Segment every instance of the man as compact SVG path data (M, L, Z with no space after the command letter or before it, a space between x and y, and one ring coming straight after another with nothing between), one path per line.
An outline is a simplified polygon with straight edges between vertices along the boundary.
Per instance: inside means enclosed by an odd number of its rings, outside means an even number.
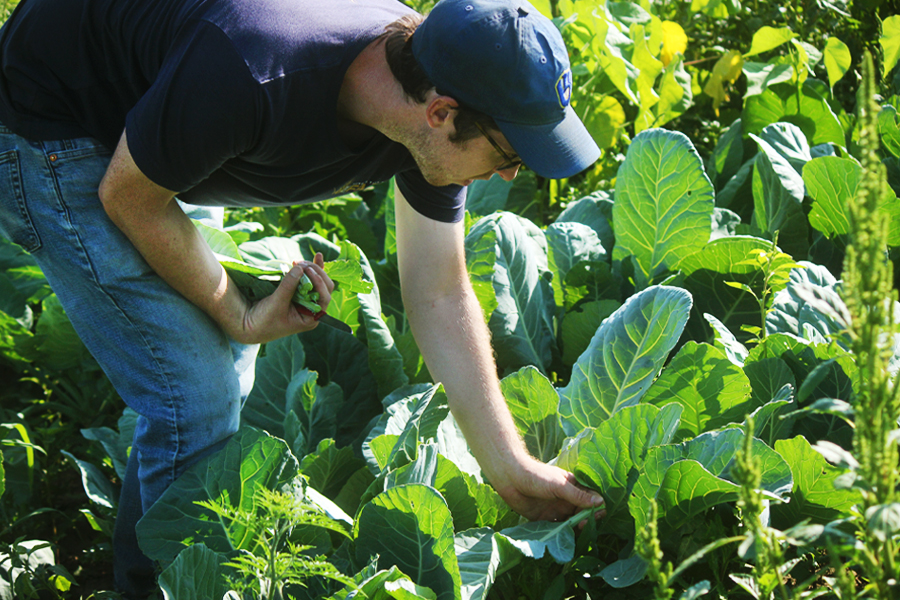
M187 466L218 448L237 430L240 405L252 385L256 345L316 327L314 319L297 311L289 299L305 271L327 306L333 285L322 269L322 257L295 266L273 295L251 305L233 285L174 197L200 205L233 206L289 204L335 196L352 187L397 176L396 217L399 268L405 309L431 374L445 386L452 410L488 480L515 510L531 519L560 519L603 499L576 486L572 475L528 456L500 393L487 330L466 274L462 220L466 184L496 174L510 181L523 162L545 177L568 177L591 165L600 152L568 104L572 76L562 39L552 24L524 0L442 0L424 21L395 0L23 0L0 34L0 232L34 255L87 345L126 402L140 415L125 479L114 541L117 583L130 598L145 595L153 586L152 567L136 546L133 525Z

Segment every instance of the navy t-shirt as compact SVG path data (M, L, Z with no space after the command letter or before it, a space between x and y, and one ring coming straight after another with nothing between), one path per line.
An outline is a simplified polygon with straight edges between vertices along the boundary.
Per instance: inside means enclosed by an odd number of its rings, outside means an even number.
M337 196L396 175L398 186L416 210L430 218L450 223L463 217L465 190L459 186L434 187L424 181L407 149L378 133L361 148L347 148L338 133L337 101L344 74L354 58L392 22L412 10L394 0L23 0L0 33L0 121L23 137L36 140L91 136L113 149L125 128L131 153L139 169L158 185L177 192L180 199L195 204L238 206L294 204Z

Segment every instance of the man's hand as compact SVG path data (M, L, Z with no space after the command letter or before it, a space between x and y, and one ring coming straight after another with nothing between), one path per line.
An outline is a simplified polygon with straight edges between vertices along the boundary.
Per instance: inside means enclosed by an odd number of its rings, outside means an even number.
M260 343L273 340L284 336L286 332L296 332L313 330L318 324L314 314L291 302L304 272L319 295L318 303L324 312L327 308L335 285L323 269L324 262L322 253L317 253L313 262L296 262L292 268L284 277L276 290L269 296L248 307L244 317L241 337L248 340L255 340Z
M315 319L298 311L291 299L304 270L320 295L321 304L327 306L335 284L324 274L322 256L318 255L314 261L295 265L272 295L251 305L228 276L195 226L174 200L175 193L154 183L141 172L130 155L124 132L100 186L99 196L109 217L124 233L158 275L188 300L203 310L234 340L248 344L261 343L314 328L317 324Z
M604 503L602 496L596 492L582 488L577 483L574 475L560 468L543 463L530 457L525 457L519 465L515 465L513 477L508 482L491 481L495 488L500 495L514 511L530 520L562 521L587 508L601 508ZM597 513L598 519L606 515L605 510Z

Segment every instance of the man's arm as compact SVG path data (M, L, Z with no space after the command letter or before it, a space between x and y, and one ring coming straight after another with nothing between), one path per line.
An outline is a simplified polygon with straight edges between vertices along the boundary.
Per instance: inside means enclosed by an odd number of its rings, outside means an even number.
M322 256L317 256L316 263L300 263L294 266L272 295L252 305L248 302L230 279L199 232L175 201L175 193L156 185L143 174L134 162L128 149L126 136L124 132L100 186L99 196L109 217L125 234L157 274L186 298L210 315L230 337L242 343L259 343L313 328L318 324L311 316L299 312L291 303L291 297L299 283L301 274L305 271L321 297L322 306L327 306L334 285L321 268Z
M452 411L485 475L498 492L513 509L531 519L560 519L570 516L580 507L597 506L603 502L600 496L577 487L573 476L561 469L541 463L529 455L519 435L500 389L488 331L478 302L472 290L465 263L463 223L447 224L429 219L415 212L395 186L398 257L403 302L413 332L434 380L443 383Z

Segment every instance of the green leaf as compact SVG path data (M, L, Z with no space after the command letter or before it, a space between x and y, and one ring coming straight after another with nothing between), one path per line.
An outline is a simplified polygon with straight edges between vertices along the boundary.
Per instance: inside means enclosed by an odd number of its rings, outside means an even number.
M883 105L878 115L878 121L879 133L885 146L894 157L900 157L900 123L895 107L888 105Z
M600 300L596 301L585 302L564 316L561 327L562 360L565 365L574 365L578 358L589 346L594 334L604 320L611 315L620 307L621 303L615 300Z
M362 453L366 458L370 468L376 476L384 467L395 468L405 465L415 459L419 442L436 440L441 422L449 415L449 408L441 384L431 386L416 386L397 391L402 399L391 404L386 409L369 432L362 447ZM380 467L372 448L373 441L382 436L397 436L391 445L391 451L386 463ZM410 394L404 397L403 392Z
M489 591L499 573L511 568L520 562L523 557L521 552L492 529L485 527L477 529L472 529L456 534L454 542L461 578L461 595L464 600L486 600Z
M731 362L739 367L743 367L749 352L745 346L739 342L731 331L720 321L706 312L703 316L712 328L714 337L714 345L725 353L725 354Z
M431 588L440 600L461 599L460 590L461 584L459 567L454 550L454 539L451 515L445 501L436 490L425 485L411 484L394 487L380 494L361 509L354 527L354 534L356 558L359 563L366 563L373 556L377 555L379 564L384 567L391 565L396 566L405 573L417 584Z
M587 349L574 366L569 384L559 390L560 400L559 410L563 428L568 436L576 435L584 428L597 426L621 408L636 404L647 390L683 331L691 306L691 296L681 289L656 285L633 296L600 326Z
M638 479L628 507L635 520L635 528L646 526L650 498L656 498L659 507L660 521L672 528L678 528L710 507L722 503L736 500L739 488L731 479L730 472L734 462L734 456L740 447L744 433L737 428L705 433L679 445L662 446L651 449L646 459L643 472ZM772 497L781 497L792 488L792 478L790 468L780 456L760 440L753 439L752 453L761 461L762 480L761 489Z
M824 51L824 61L829 81L829 85L833 88L836 83L849 71L852 61L851 53L848 46L838 38L832 36L827 39Z
M2 451L0 451L0 497L2 497L5 491L5 470L3 464L4 459Z
M309 486L317 490L330 498L336 498L348 483L360 469L365 469L366 465L362 459L356 457L351 447L338 448L332 439L325 439L320 442L314 452L305 455L300 464L300 470L308 479ZM355 513L355 506L349 510L341 504L345 512Z
M297 336L289 336L267 343L265 354L257 358L255 369L255 383L242 410L241 418L244 423L269 432L278 437L284 437L284 425L287 391L295 375L305 371L306 356L302 344Z
M673 270L683 258L702 248L709 239L714 201L714 190L703 168L702 161L687 137L680 133L656 129L636 135L616 179L616 200L612 210L616 233L616 244L613 250L614 261L633 255L639 269L635 275L638 288L646 287Z
M205 545L201 543L185 548L167 568L160 573L158 582L165 600L203 600L222 598L228 591L225 581L225 576L233 572L223 564L228 560L226 556L210 549Z
M612 193L600 190L568 204L557 219L555 223L572 222L582 223L589 226L597 233L602 247L608 252L613 248L615 239L611 223L614 203Z
M751 400L751 386L742 369L728 360L724 353L710 345L689 341L679 351L645 395L643 402L661 407L673 402L679 404L683 409L676 440L692 438L704 432L732 423L739 423L745 415L756 407Z
M384 490L407 484L420 484L428 486L438 491L446 502L451 514L454 531L462 531L476 526L478 518L478 505L470 487L475 485L474 480L470 483L463 472L450 460L439 454L437 444L425 443L418 446L418 455L414 461L387 474L384 481Z
M846 327L840 323L847 310L839 294L839 283L826 267L803 261L802 268L792 268L787 286L776 293L766 319L766 329L768 333L789 333L805 339L807 327L811 327L826 339L839 335ZM838 312L829 312L835 310L831 306L838 307ZM824 304L818 300L826 301L831 304Z
M793 486L788 503L776 503L770 508L774 526L783 529L809 519L814 523L826 524L849 513L852 506L861 502L862 498L859 490L849 489L841 490L835 489L834 481L843 471L829 464L810 444L805 438L798 436L791 439L776 440L774 448L790 466L793 478Z
M637 477L642 472L646 458L652 447L670 443L678 427L681 407L673 404L662 409L646 404L624 408L595 428L587 429L574 439L562 452L557 463L560 467L573 472L581 483L600 492L604 496L607 515L600 525L627 540L635 534L633 520L628 511L628 500Z
M889 504L869 507L866 511L867 529L870 532L878 539L883 542L894 537L897 532L900 531L900 503L893 503Z
M96 466L88 462L80 460L70 453L62 449L61 453L72 461L79 470L82 480L83 487L88 497L92 502L110 509L116 509L118 502L118 493L106 475Z
M86 361L94 362L74 328L57 296L53 294L43 300L41 315L36 325L34 336L19 337L16 343L16 349L20 355L34 362L40 363L53 370L58 370L79 367Z
M886 18L882 23L882 36L878 39L884 53L883 70L883 78L886 79L895 66L900 58L900 15L894 15Z
M572 304L567 301L568 288L565 284L566 276L575 265L582 261L598 262L606 259L606 254L595 231L587 225L571 222L557 222L548 226L545 232L548 245L548 265L550 270L554 275L552 282L556 306L566 306Z
M803 179L787 159L777 149L761 138L751 135L759 143L760 151L757 155L753 178L754 213L753 222L760 230L774 236L775 232L781 232L779 237L786 252L799 257L805 255L808 247L807 236L807 219L802 207L805 191Z
M547 259L547 246L544 233L530 221L509 213L498 213L480 219L472 228L466 238L466 251L473 254L471 261L480 260L479 255L485 252L494 254L493 272L473 274L473 278L480 279L489 275L498 305L490 316L489 325L497 358L497 367L504 373L529 363L548 373L552 360L555 341L553 322L555 307ZM485 236L496 240L492 247L480 243Z
M791 65L767 63L745 62L743 68L744 73L747 78L747 90L745 94L745 98L761 94L767 90L770 86L783 82L791 80L794 72Z
M797 37L788 27L778 28L764 26L755 32L752 39L751 48L744 56L745 58L769 51Z
M558 409L559 397L552 383L534 367L527 366L501 380L501 390L515 422L520 435L523 439L530 454L542 462L548 462L557 456L562 445L564 434L559 422Z
M809 78L805 81L799 91L793 85L786 83L769 87L763 93L747 98L745 102L742 117L745 133L759 134L766 126L782 121L792 123L801 129L812 146L825 143L833 143L840 147L846 147L843 127L827 101L830 93L826 83Z
M254 506L256 490L262 487L276 489L291 482L297 473L297 462L282 441L256 429L246 426L233 436L222 450L199 461L186 470L145 514L137 526L137 534L142 550L151 559L167 563L173 560L184 547L201 542L217 552L227 553L245 547L255 538L253 530L239 523L225 523L210 511L196 505L196 501L217 500L224 495L233 506L249 510Z
M831 156L823 156L811 160L803 169L803 179L808 194L814 201L809 216L809 224L829 237L848 234L850 230L848 204L855 197L861 175L861 167L854 159Z

